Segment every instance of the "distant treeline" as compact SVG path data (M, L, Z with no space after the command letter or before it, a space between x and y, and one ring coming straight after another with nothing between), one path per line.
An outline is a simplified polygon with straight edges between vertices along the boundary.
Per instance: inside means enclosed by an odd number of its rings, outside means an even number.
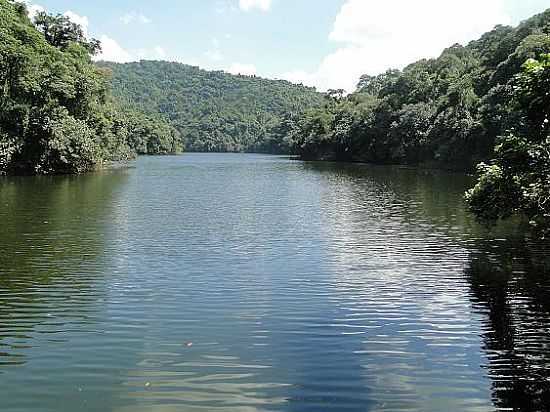
M302 115L305 110L322 105L324 96L313 89L280 80L270 80L252 76L236 76L220 71L206 71L192 66L161 61L144 61L129 64L100 63L101 67L110 69L113 74L113 94L123 106L154 114L160 113L181 133L186 150L202 152L245 152L290 153L292 143L286 136L286 121L289 116L296 117Z
M92 64L92 56L100 51L100 42L85 37L81 28L66 17L39 13L31 22L24 4L6 0L0 0L0 174L12 173L25 174L77 173L94 169L110 161L134 158L137 153L171 153L181 150L181 139L176 129L170 126L160 115L148 115L117 106L110 95L110 73Z

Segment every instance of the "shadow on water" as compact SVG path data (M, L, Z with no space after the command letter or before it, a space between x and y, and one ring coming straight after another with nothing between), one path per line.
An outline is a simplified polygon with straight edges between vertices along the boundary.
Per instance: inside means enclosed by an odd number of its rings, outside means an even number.
M484 356L484 367L490 380L494 406L500 410L535 412L547 410L550 404L550 249L548 241L536 241L531 239L523 223L516 221L505 222L490 228L478 224L461 204L464 191L472 184L472 178L464 175L403 168L319 163L309 163L306 168L328 176L344 174L360 181L368 181L379 187L380 191L395 195L394 203L404 202L406 206L400 208L399 213L417 225L428 224L431 231L443 234L466 250L467 259L464 268L464 277L468 283L473 310L481 316L480 331Z
M121 171L77 176L0 178L0 321L0 375L4 372L3 368L10 365L20 365L26 362L25 354L35 345L34 341L61 342L73 323L83 324L91 321L94 304L99 297L94 278L101 272L103 254L105 247L105 226L109 224L109 218L117 188L124 183L126 176Z
M473 254L466 270L466 274L473 293L473 301L476 309L485 314L483 329L484 348L488 358L487 368L493 382L493 395L496 406L504 410L531 412L547 410L550 404L550 266L548 246L522 239L518 240L509 239L490 249L482 250Z

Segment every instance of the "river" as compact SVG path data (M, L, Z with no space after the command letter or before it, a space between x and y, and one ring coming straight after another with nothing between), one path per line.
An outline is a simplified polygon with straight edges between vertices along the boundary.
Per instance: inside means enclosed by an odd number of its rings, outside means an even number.
M421 412L546 411L550 404L550 269L545 258L550 248L525 236L518 224L511 223L494 228L479 226L465 210L461 197L473 179L464 175L404 168L328 163L306 163L275 156L224 154L186 154L182 156L139 158L134 168L76 176L1 178L0 188L0 411L12 412L118 411L122 412L267 411L324 412L416 411Z

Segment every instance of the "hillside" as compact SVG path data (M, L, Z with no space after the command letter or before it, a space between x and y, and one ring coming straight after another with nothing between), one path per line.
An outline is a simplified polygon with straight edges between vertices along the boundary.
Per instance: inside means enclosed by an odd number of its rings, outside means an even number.
M184 139L186 150L195 151L217 151L226 152L256 151L274 153L289 151L287 146L283 140L285 136L279 132L285 118L299 115L305 110L321 104L323 100L321 95L311 88L295 85L285 81L269 80L252 76L237 76L219 71L206 71L189 65L159 61L143 61L138 63L118 64L100 62L100 66L112 69L112 78L113 94L121 104L127 107L138 108L150 113L162 113L179 131Z
M356 92L345 98L334 93L321 108L309 111L297 124L293 142L304 158L317 159L331 159L400 164L425 164L471 170L477 162L491 158L496 138L511 129L523 127L514 95L516 77L522 70L523 64L530 58L538 59L542 54L550 52L550 10L525 21L517 27L499 26L467 45L452 44L438 58L421 60L411 64L403 70L392 70L377 76L364 75L360 80Z

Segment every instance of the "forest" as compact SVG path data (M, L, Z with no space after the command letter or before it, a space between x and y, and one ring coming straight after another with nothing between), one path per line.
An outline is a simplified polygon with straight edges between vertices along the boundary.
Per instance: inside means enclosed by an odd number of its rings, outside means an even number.
M484 220L495 220L517 214L526 215L533 226L543 229L550 225L550 9L523 22L517 27L499 26L465 46L457 44L445 50L438 58L420 60L401 70L390 70L377 76L363 75L354 93L346 96L344 90L329 90L322 106L308 110L304 115L287 124L287 137L295 151L305 160L328 160L410 165L416 165L465 171L478 170L480 178L477 185L466 196L472 211Z
M245 152L288 153L292 151L291 142L285 138L286 123L289 118L298 118L305 110L323 105L323 95L312 88L295 85L286 81L265 79L255 76L233 75L220 71L206 71L193 66L163 61L143 61L126 64L101 63L100 67L112 70L113 94L122 106L154 114L161 113L182 135L186 150L198 152Z
M456 44L445 50L438 58L421 60L411 64L402 70L391 70L376 76L364 75L360 79L355 92L345 97L343 90L329 90L323 106L309 111L295 124L293 142L297 150L304 159L329 159L398 164L429 164L462 170L473 168L477 163L490 157L497 137L525 125L524 109L533 112L533 108L522 105L521 90L526 72L524 65L530 59L545 61L544 53L550 53L550 10L524 22L517 28L499 26L466 46ZM548 115L547 107L542 104L540 115ZM540 88L541 97L547 90Z
M139 154L157 154L181 151L181 139L177 131L157 115L148 115L118 106L110 94L110 73L92 63L92 56L100 51L100 42L85 37L81 28L66 17L39 13L31 23L24 4L5 0L0 1L0 174L32 174L79 173L96 169L109 162L130 159Z

